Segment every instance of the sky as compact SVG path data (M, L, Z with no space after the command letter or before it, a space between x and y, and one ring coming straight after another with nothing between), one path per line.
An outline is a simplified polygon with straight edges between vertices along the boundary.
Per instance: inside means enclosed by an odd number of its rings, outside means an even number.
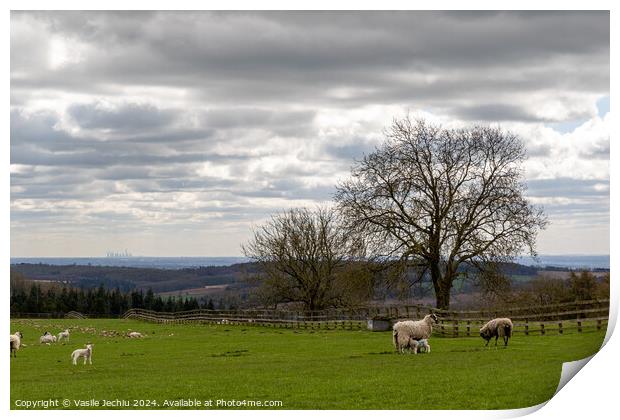
M108 251L128 250L136 256L237 256L254 228L282 209L330 203L337 183L347 177L353 164L384 141L383 131L394 119L410 115L450 128L481 124L496 126L521 136L529 153L523 170L531 203L544 206L551 225L537 239L540 254L609 254L609 12L401 12L11 12L11 146L11 257L102 256Z

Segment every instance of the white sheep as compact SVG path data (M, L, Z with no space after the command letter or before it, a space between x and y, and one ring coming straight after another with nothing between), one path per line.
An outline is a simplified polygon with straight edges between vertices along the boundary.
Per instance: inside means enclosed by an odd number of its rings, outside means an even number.
M16 357L16 353L19 349L21 346L21 340L23 336L21 332L18 331L14 333L16 334L10 335L10 354L11 354L15 357Z
M57 341L59 342L64 339L68 342L69 340L70 334L68 329L65 329L65 330L59 333L58 332Z
M93 345L91 344L87 344L85 349L76 349L76 350L72 352L71 356L73 365L77 365L77 360L81 357L85 358L84 359L84 364L86 364L87 360L92 366L92 349Z
M430 338L432 331L432 325L437 322L437 318L435 314L429 314L424 317L424 319L417 321L412 321L410 320L397 322L393 327L393 342L397 352L401 352L404 350L403 346L407 347L411 345L409 340L421 340Z
M487 346L491 338L496 337L495 346L497 346L497 342L499 337L503 337L504 345L507 346L509 338L512 336L513 329L513 325L512 321L508 318L498 318L488 321L484 326L480 328L480 335L486 342L485 347Z
M127 334L127 337L132 338L143 338L143 335L141 333L137 332L134 331Z
M40 337L40 344L48 344L53 343L57 341L57 337L53 335L48 332L45 333L45 334Z

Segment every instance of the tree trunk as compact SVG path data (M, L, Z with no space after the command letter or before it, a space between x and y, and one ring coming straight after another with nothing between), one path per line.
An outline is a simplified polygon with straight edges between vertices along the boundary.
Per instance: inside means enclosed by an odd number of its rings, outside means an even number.
M433 284L436 297L436 307L439 309L448 309L450 302L450 292L452 279L442 275L440 265L439 258L437 258L429 263L432 283Z
M436 301L436 305L438 309L449 309L450 299L450 287L443 284L439 284L439 287L435 287Z

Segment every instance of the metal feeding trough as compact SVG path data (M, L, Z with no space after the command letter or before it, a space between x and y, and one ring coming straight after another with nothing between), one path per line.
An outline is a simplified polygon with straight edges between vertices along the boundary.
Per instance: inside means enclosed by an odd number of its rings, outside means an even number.
M389 318L379 317L374 318L367 319L367 326L368 330L373 331L389 331L392 327L392 320Z

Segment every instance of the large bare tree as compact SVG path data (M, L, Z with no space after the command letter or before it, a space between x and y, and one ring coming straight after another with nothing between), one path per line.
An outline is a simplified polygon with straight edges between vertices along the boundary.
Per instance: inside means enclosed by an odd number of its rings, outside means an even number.
M546 218L542 210L530 204L524 196L525 188L522 172L522 164L526 156L523 142L515 135L491 127L474 127L466 129L447 129L407 117L394 122L386 132L386 140L384 144L355 164L348 179L339 185L335 198L348 226L364 234L369 244L374 245L373 253L393 262L397 260L410 270L413 266L420 275L431 276L438 308L449 308L450 293L454 280L460 275L459 268L464 262L484 271L525 252L535 255L535 242L538 231L546 226Z
M322 208L313 209L294 209L272 216L271 220L255 229L251 240L242 247L244 254L258 263L261 269L261 288L259 292L265 302L272 304L287 302L301 303L306 310L312 311L332 307L346 306L366 300L372 295L372 274L366 267L365 261L361 258L363 246L342 228L336 213L332 209Z

